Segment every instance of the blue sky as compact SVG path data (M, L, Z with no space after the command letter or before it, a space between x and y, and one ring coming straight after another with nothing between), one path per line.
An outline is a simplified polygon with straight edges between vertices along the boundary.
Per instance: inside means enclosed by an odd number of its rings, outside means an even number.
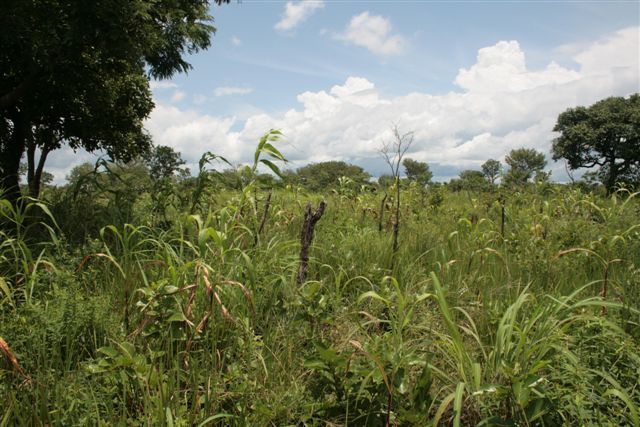
M640 3L631 1L245 1L211 8L217 30L210 49L189 57L194 69L169 81L151 82L157 107L146 123L156 143L175 147L193 167L204 150L216 152L238 164L248 161L259 136L270 128L281 128L288 139L280 145L294 167L311 162L338 159L359 164L375 175L386 172L377 152L382 142L389 138L391 124L416 134L410 157L429 163L438 179L447 180L463 169L476 168L489 157L502 159L510 149L522 146L536 148L548 155L556 116L570 106L587 105L610 95L624 96L639 91ZM49 166L60 181L71 165L91 157L82 153L72 158L68 149L54 155ZM562 164L550 164L554 180L566 180Z

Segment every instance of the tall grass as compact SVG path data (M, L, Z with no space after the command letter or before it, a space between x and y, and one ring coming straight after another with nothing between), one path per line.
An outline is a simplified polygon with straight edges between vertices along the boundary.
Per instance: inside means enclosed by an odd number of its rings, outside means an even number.
M195 205L170 213L170 227L155 228L150 213L140 209L130 224L106 223L82 245L68 241L51 214L64 208L30 200L17 210L0 201L3 225L0 246L0 336L15 359L2 352L0 361L0 425L549 425L638 425L640 355L639 308L640 233L637 195L620 192L607 200L561 187L546 195L530 189L506 200L504 234L501 223L502 208L498 193L453 193L440 189L441 203L430 205L427 198L409 189L403 197L400 242L392 270L391 230L379 230L379 194L355 191L319 195L284 189L272 192L268 217L255 207L261 190L248 181L243 191L220 193L211 201L202 190ZM324 197L329 208L317 226L307 282L296 286L298 242L304 204ZM271 136L265 139L255 165L266 155L279 161Z

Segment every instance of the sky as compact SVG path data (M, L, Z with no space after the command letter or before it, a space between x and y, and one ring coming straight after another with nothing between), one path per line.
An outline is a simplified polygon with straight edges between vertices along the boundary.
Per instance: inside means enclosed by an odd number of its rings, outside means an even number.
M284 1L232 0L232 4L210 7L216 31L209 49L188 57L193 69L170 80L150 82L156 107L144 124L156 144L174 147L194 172L201 154L210 150L237 165L250 162L260 136L272 128L281 130L286 137L277 144L293 168L314 162L341 160L357 164L375 176L390 172L378 152L383 144L391 140L393 125L415 137L406 156L429 164L436 180L447 181L465 169L478 169L489 157L503 161L512 148L534 148L546 154L554 181L567 181L564 163L551 161L550 152L557 115L575 105L587 106L608 96L627 96L640 90L640 1L388 1L324 0ZM61 184L71 168L84 161L95 161L95 155L66 148L50 154L47 168Z

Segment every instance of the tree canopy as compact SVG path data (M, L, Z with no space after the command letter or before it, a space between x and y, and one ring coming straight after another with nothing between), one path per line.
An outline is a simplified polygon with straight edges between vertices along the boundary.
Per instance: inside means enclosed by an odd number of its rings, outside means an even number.
M509 165L510 169L505 177L506 184L523 184L527 182L533 177L534 173L542 171L547 164L544 154L534 149L521 148L512 150L510 152L505 158L505 162Z
M500 161L493 159L489 159L481 165L482 172L486 178L491 184L495 184L496 179L499 177L502 170L502 165Z
M553 130L561 134L553 141L552 152L554 160L565 159L570 169L599 167L597 176L610 192L618 182L637 184L640 182L640 94L636 93L627 98L619 97L611 97L600 101L589 107L579 107L571 108L560 114Z
M406 176L409 181L414 181L418 183L422 188L431 182L433 175L430 169L428 164L424 162L420 162L409 158L405 158L402 163L404 167Z
M450 180L449 184L449 188L453 191L469 190L473 191L477 191L481 190L486 187L488 182L483 172L475 170L464 170L459 173L459 177L455 179Z
M297 169L297 174L300 178L304 186L313 191L319 191L338 186L339 178L343 177L348 177L356 184L360 185L367 184L371 175L359 166L346 163L342 161L326 161L328 162L313 163Z
M164 178L168 178L172 176L180 170L186 162L182 158L180 153L175 151L172 147L166 146L155 146L147 153L143 157L146 164L149 169L149 173L152 179L157 180Z
M114 0L109 2L9 0L4 2L0 22L0 67L3 71L0 82L0 187L4 187L13 200L18 194L17 178L20 159L26 152L30 180L37 179L48 153L65 143L75 149L82 147L89 151L104 150L112 159L127 160L149 149L150 139L143 128L143 120L152 110L153 104L149 87L149 77L166 78L190 68L185 56L210 46L210 35L215 31L208 13L209 2L205 0L178 2L171 0ZM40 161L35 160L36 150L41 152Z

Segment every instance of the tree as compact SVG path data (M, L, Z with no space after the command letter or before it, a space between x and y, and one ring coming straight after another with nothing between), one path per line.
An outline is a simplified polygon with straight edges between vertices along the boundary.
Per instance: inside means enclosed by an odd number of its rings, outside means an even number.
M640 94L636 93L627 98L619 97L611 97L600 101L589 107L581 107L571 108L560 114L553 130L561 134L553 140L552 153L554 160L565 158L570 169L599 167L598 175L608 192L613 190L616 183L621 182L636 184L640 183Z
M149 170L149 175L154 181L158 181L164 178L169 178L179 171L186 162L181 157L180 152L176 152L172 147L166 146L156 146L142 156Z
M523 184L529 181L535 172L541 171L547 164L544 154L533 149L520 148L518 149L511 150L509 154L506 156L505 161L511 168L505 177L505 184L518 185Z
M320 191L329 188L339 186L339 178L344 177L350 178L358 186L369 183L370 176L364 169L359 166L346 163L342 161L328 161L326 162L314 163L298 168L296 172L305 187L312 191Z
M400 225L400 197L401 193L400 188L400 166L406 153L413 143L414 137L414 132L401 133L397 125L394 125L392 129L393 136L391 141L384 141L380 153L389 167L392 175L395 179L395 187L396 191L395 204L395 211L393 229L392 257L391 268L393 269L395 265L395 259L398 249L398 237Z
M481 165L482 172L488 181L493 185L494 185L497 178L499 177L502 170L502 165L500 161L494 159L490 159Z
M459 175L458 179L451 180L450 184L450 188L454 191L467 190L477 191L482 189L487 184L487 180L483 172L474 170L463 170Z
M409 158L405 158L402 163L405 169L405 173L408 180L417 182L419 186L424 187L431 182L433 175L427 163L416 161Z
M38 181L39 186L45 186L51 183L54 179L54 175L46 171L42 170L40 173L40 178L39 183ZM19 183L22 184L22 177L27 175L28 171L27 163L21 162L19 169ZM33 189L29 189L29 193L33 195ZM40 190L38 188L38 193Z
M167 209L170 205L172 200L176 199L176 192L175 185L177 181L176 176L186 162L182 159L180 153L168 146L155 146L147 153L143 157L144 162L148 169L148 173L151 180L150 196L152 203L152 210L154 214L153 220L160 218L166 226L169 222L167 216Z
M379 187L385 190L385 191L389 188L393 186L395 182L395 177L392 176L387 174L384 174L379 177L377 182L378 182Z
M153 108L148 76L164 79L191 68L183 57L209 46L211 33L216 30L209 23L208 0L177 2L170 0L114 0L109 2L14 0L7 0L3 4L0 20L0 66L2 73L0 80L0 187L4 187L10 200L15 201L19 195L18 170L21 157L27 155L29 189L36 195L47 154L66 143L74 149L83 148L89 151L103 150L114 160L126 161L150 148L150 139L143 129L143 120ZM35 161L38 150L41 158ZM230 0L215 0L220 3Z

